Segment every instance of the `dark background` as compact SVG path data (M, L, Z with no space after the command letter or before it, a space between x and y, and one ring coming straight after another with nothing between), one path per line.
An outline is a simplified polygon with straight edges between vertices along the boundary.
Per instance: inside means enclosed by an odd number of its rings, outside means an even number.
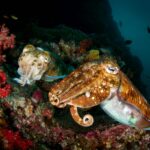
M84 31L89 32L101 31L103 22L107 22L106 21L101 19L100 16L105 15L105 19L109 20L111 13L111 9L107 0L51 0L47 1L20 1L15 3L15 1L11 2L4 2L3 6L0 11L1 12L1 16L6 15L14 15L18 17L18 21L23 22L25 21L30 22L38 21L40 25L47 26L47 27L54 26L59 24L63 24L77 28L79 28Z

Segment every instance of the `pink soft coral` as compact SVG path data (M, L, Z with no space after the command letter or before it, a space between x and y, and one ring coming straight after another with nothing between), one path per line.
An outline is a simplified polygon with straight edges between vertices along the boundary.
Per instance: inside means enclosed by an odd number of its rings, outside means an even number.
M6 26L5 28L5 25L1 25L3 26L0 26L0 63L4 62L5 60L5 55L3 54L5 50L7 50L9 48L14 48L15 40L15 36L13 34L9 34L9 30Z

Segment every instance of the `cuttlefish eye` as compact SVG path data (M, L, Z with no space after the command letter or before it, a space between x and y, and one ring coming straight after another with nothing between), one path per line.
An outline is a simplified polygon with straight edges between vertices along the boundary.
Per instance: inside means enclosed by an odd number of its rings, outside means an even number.
M111 65L107 65L105 68L108 73L113 74L117 74L119 72L119 68L115 66L115 67Z
M49 62L49 60L46 56L44 60L46 63Z

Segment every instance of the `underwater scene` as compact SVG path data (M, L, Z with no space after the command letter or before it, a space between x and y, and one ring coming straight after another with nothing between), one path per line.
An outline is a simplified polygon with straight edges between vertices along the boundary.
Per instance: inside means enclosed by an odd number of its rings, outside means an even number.
M47 3L36 2L33 6L27 1L18 3L18 8L13 2L0 9L0 149L3 150L150 150L150 65L149 58L150 54L149 50L150 36L150 2L147 0L121 0L52 0Z

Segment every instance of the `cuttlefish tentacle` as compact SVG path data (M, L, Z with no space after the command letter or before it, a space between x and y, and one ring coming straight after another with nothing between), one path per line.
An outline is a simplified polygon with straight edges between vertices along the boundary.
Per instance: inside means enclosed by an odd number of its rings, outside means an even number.
M82 126L84 127L88 127L92 125L94 122L93 116L89 114L84 115L84 117L82 118L80 117L78 112L77 107L71 106L70 108L70 112L72 117L76 122L77 123Z

